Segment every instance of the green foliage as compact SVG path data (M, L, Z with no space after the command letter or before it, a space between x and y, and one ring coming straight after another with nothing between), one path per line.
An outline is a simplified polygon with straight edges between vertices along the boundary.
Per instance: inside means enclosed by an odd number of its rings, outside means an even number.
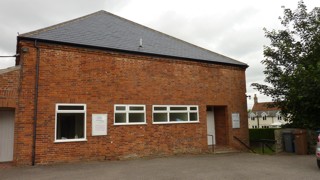
M293 11L289 9L285 9L283 18L279 18L285 29L269 31L265 29L265 35L271 42L270 46L264 46L264 60L261 61L265 66L264 74L266 75L265 80L266 84L253 83L252 85L263 94L272 97L275 106L281 108L283 114L295 127L316 129L320 128L320 41L320 8L316 7L312 11L308 12L304 3L300 0L297 10Z
M267 155L273 155L276 153L274 152L267 147L265 145L264 149L262 149L261 144L256 144L255 146L251 147L256 153ZM271 149L275 149L275 145L269 145L273 148Z
M275 139L274 134L274 130L276 129L270 128L266 129L249 129L249 135L250 141L254 141L262 139L268 139L273 140Z

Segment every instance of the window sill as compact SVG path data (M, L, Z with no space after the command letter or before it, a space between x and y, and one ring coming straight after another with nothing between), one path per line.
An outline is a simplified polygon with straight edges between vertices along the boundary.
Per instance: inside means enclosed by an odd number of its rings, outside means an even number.
M112 125L116 126L120 126L133 125L147 125L147 123L123 123L115 124L115 123Z
M88 140L86 139L66 139L62 140L55 140L54 143L58 143L73 142L83 142Z
M189 122L154 122L151 124L196 124L201 122L199 121L189 121L191 122L187 121Z

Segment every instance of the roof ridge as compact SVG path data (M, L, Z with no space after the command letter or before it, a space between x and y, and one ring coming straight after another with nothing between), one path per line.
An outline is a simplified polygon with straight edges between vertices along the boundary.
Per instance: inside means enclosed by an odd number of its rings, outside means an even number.
M64 21L64 22L53 25L43 28L33 31L25 33L19 35L20 37L27 36L31 36L44 32L61 27L66 25L69 24L86 19L86 18L102 13L107 11L101 10L96 12L95 12L84 16L66 21Z
M242 62L229 57L223 55L210 50L204 48L199 46L186 41L178 38L171 35L166 34L157 30L151 28L135 22L124 18L122 17L111 13L103 10L100 10L105 13L121 19L137 26L140 26L144 28L145 29L151 30L157 33L161 34L165 36L181 42L184 43L185 43L194 47L199 48L210 53L213 53L222 57L224 57L242 64L244 63Z

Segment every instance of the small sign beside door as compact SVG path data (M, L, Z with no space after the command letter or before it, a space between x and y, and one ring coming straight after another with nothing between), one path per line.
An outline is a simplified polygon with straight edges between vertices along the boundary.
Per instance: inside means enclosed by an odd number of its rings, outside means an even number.
M239 113L232 113L232 127L235 128L240 128L240 117Z
M92 136L96 136L107 135L107 114L92 114Z

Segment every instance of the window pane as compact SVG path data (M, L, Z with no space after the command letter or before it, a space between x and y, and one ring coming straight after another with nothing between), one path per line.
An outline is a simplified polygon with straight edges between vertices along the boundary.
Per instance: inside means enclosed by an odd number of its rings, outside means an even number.
M84 110L84 106L73 106L59 105L58 108L58 110Z
M57 116L56 139L75 139L84 138L84 113L58 113Z
M144 113L129 113L129 123L144 122Z
M126 113L115 113L115 123L126 123Z
M197 121L198 119L198 113L190 113L190 121Z
M197 107L190 107L190 110L197 110Z
M144 108L143 106L130 106L129 109L135 111L136 110L140 110L141 111L142 110L143 112Z
M167 107L154 107L154 110L158 111L156 110L160 111L164 111L167 110Z
M167 122L168 121L167 118L167 113L154 113L153 116L154 119L152 120L155 122Z
M187 107L170 107L170 110L187 110Z
M126 107L124 106L116 106L116 110L126 110Z
M170 113L170 121L188 121L188 114L186 113Z

